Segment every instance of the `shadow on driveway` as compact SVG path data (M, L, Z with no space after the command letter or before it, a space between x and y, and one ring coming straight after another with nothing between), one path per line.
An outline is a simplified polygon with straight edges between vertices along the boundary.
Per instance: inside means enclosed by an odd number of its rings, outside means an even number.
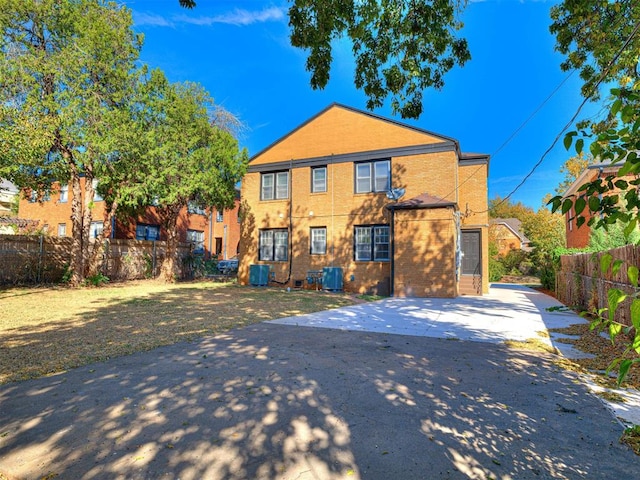
M0 472L16 478L106 479L357 479L542 479L633 478L639 470L637 456L617 442L621 431L607 410L572 374L557 367L550 356L511 351L498 344L399 335L296 327L263 323L197 342L170 346L81 368L52 377L0 387ZM404 314L417 316L409 303Z

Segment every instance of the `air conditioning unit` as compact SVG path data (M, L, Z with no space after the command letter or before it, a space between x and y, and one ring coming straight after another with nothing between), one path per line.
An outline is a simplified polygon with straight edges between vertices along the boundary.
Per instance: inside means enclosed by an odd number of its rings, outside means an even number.
M268 286L270 268L269 265L252 264L249 268L249 282L251 286Z
M323 270L322 285L323 289L333 291L339 291L343 290L343 272L342 268L338 267L324 267Z

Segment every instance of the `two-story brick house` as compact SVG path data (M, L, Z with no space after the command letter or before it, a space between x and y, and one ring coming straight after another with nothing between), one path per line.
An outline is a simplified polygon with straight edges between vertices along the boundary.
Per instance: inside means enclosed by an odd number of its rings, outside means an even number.
M271 282L290 287L313 286L313 273L329 267L341 276L340 286L347 291L402 296L427 296L454 297L460 294L480 294L488 292L488 205L487 180L489 159L487 155L462 153L456 140L342 105L333 104L253 157L242 185L242 233L240 251L239 281L243 284L251 283L252 268L256 265L269 265Z
M238 254L240 234L238 211L240 202L238 193L234 208L222 211L213 209L183 208L179 215L177 226L180 242L191 242L195 252L204 254L206 259L212 256L222 259L232 258ZM19 208L21 217L35 222L30 229L40 229L52 236L72 236L71 203L73 192L69 185L62 186L54 184L52 193L43 197L34 192L30 195L21 197ZM139 217L114 220L112 238L121 239L154 240L164 240L167 234L161 226L155 207L149 206ZM96 193L93 200L92 222L90 228L90 235L95 238L102 233L104 226L104 200ZM85 177L81 177L81 189L83 193Z

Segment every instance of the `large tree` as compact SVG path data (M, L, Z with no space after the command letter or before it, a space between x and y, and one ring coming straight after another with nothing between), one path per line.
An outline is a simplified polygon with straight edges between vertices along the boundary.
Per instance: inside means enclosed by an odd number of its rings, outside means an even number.
M228 128L238 123L230 121L231 115L227 112L223 114L221 108L215 106L208 93L199 85L191 83L169 84L160 72L154 72L151 79L151 88L146 100L149 116L146 122L144 142L148 149L137 166L145 178L143 183L146 194L146 205L155 204L163 226L167 233L167 254L161 268L161 275L167 281L173 281L177 276L179 267L177 253L179 239L176 227L180 213L190 204L200 208L214 207L219 210L233 207L236 198L235 187L245 173L248 159L246 150L240 150L236 139Z
M456 35L463 25L459 17L468 0L290 0L289 19L291 44L308 52L306 67L311 74L310 83L313 89L323 89L329 81L333 57L332 50L336 40L347 39L350 43L355 61L354 84L367 95L367 109L379 108L390 96L392 111L406 118L419 118L423 109L423 90L430 88L442 89L445 74L456 65L463 65L471 58L466 40ZM182 7L191 8L196 6L195 0L179 0Z
M91 244L89 239L96 172L107 157L96 140L113 128L109 123L110 113L122 107L142 41L133 31L130 13L114 4L99 0L0 0L0 176L7 178L20 187L41 192L50 190L53 182L70 183L72 190L72 283L78 283L84 278ZM81 176L85 177L84 192L81 187Z

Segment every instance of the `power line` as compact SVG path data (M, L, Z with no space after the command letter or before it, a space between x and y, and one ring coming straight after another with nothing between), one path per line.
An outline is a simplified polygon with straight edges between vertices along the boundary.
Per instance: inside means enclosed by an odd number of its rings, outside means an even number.
M539 160L518 185L500 202L496 206L500 205L509 199L515 192L520 189L542 163L547 156L555 146L562 135L574 122L584 106L590 99L597 90L599 86L604 80L608 74L611 68L620 57L640 28L640 21L635 24L635 27L625 42L607 66L595 84L593 85L588 94L581 103L575 113L568 122L557 135L551 145L543 154ZM489 210L488 209L483 211L474 213L483 213Z

